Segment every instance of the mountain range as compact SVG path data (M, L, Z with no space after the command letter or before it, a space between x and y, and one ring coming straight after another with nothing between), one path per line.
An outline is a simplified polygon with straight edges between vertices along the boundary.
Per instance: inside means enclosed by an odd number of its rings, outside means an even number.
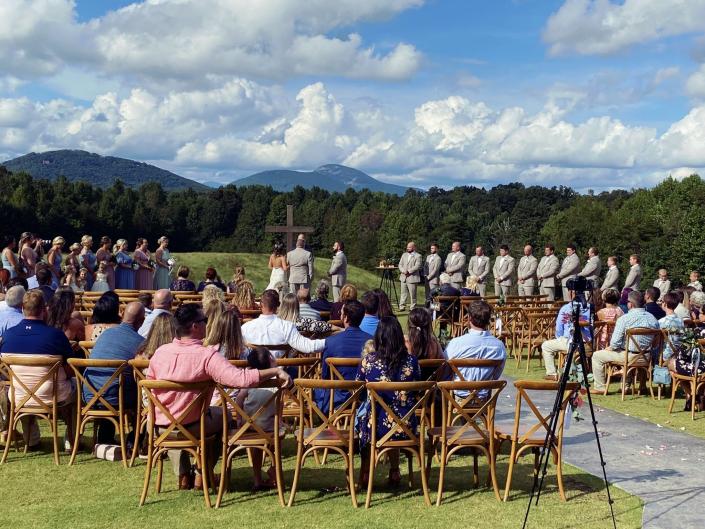
M105 156L80 150L59 150L40 153L31 153L0 163L13 172L27 172L35 178L53 180L63 175L70 181L83 181L102 188L110 187L118 178L127 186L136 188L148 182L159 182L165 190L171 191L189 188L200 191L227 185L211 181L200 183L147 163L111 156ZM260 172L230 183L239 187L251 185L271 186L275 191L288 192L298 185L308 189L316 186L331 192L344 192L350 188L357 190L365 189L393 194L402 195L407 191L407 187L381 182L361 171L341 165L328 164L309 172L289 170L272 170Z

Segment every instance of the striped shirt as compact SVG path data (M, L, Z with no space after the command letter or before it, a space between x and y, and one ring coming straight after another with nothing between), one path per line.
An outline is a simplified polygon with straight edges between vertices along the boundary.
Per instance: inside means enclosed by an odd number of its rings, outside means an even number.
M320 313L314 309L308 304L304 303L299 303L299 313L300 317L305 318L309 318L315 320L321 320Z
M610 344L610 348L617 351L625 349L626 332L628 329L639 328L659 329L659 324L655 317L649 313L643 308L631 308L628 313L617 319ZM641 349L647 349L651 345L652 337L646 336L636 336L635 339ZM634 342L631 340L628 346L630 352L639 352Z

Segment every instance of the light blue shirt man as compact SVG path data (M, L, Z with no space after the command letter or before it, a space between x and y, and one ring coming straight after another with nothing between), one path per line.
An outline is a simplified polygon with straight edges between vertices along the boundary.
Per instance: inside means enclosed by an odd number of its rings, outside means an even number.
M0 310L0 338L6 330L15 326L24 318L23 314L21 309L7 306L4 310Z
M151 313L146 316L144 321L142 325L138 330L138 334L144 338L148 336L150 330L153 322L158 315L164 313L170 313L170 311L164 309L156 308Z
M493 368L489 367L473 368L475 367L459 368L461 375L468 381L498 380L502 374L506 359L506 350L504 344L492 335L489 331L478 328L471 324L471 330L466 334L450 341L446 350L446 357L450 361L454 359L487 359L502 360L501 364ZM456 392L461 399L467 396L467 392ZM477 394L481 399L486 396L481 393Z

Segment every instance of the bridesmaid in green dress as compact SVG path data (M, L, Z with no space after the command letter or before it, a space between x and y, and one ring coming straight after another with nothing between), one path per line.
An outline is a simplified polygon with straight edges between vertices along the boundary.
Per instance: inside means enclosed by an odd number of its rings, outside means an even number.
M159 247L155 252L155 256L156 268L154 276L154 290L165 289L169 289L171 283L168 260L170 259L170 254L168 249L167 249L169 241L166 236L161 236L158 241Z

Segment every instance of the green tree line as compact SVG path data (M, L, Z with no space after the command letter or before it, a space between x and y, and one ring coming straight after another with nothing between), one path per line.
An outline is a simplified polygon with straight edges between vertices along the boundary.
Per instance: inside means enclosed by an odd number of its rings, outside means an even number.
M545 243L554 243L560 257L569 243L575 242L583 259L589 245L598 247L604 263L608 255L617 255L622 272L626 274L628 255L638 252L643 258L644 286L656 277L658 268L666 267L676 283L686 280L689 270L705 267L705 213L702 206L705 195L705 182L696 174L680 181L669 178L654 188L581 195L566 186L548 188L514 183L486 189L465 186L447 190L432 188L425 193L410 189L404 196L349 190L344 193L331 193L316 187L283 193L261 186L238 188L231 186L204 192L190 190L167 192L157 183L148 183L135 190L118 181L106 190L62 178L52 181L34 179L25 173L11 173L0 166L0 233L18 236L21 231L32 231L48 239L60 234L72 243L85 234L129 239L131 247L139 236L148 238L153 247L158 236L169 235L173 251L269 252L278 235L264 233L265 225L285 225L287 204L295 205L295 224L312 226L315 230L308 241L315 254L329 256L334 239L344 240L349 261L363 267L371 267L382 258L397 260L407 241L414 240L423 254L432 241L439 244L444 257L453 240L460 240L468 256L478 244L484 246L487 254L494 257L500 244L508 244L518 258L525 243L533 244L539 257Z

